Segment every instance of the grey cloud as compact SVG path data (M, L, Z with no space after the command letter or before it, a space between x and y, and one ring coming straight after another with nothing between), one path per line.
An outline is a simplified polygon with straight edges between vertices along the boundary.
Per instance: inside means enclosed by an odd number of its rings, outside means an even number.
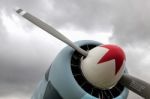
M150 62L148 62L148 64L143 63L143 61L146 61L147 63L147 60L143 59L150 54L148 51L150 49L144 49L141 47L135 45L133 46L132 44L127 46L126 45L125 50L127 59L126 62L126 66L128 70L128 73L133 76L145 81L149 83L150 81L150 77L149 70L150 70L149 66ZM143 98L136 94L130 91L129 94L128 98L131 99L143 99Z
M149 50L150 50L149 46L150 42L150 30L149 26L150 22L150 12L149 14L150 6L149 8L150 3L149 1L133 0L117 0L117 1L113 3L113 16L112 20L113 32L112 38L111 36L110 41L120 44L124 48L126 52L127 58L126 66L129 71L130 74L136 77L145 81L150 82L150 74L147 72L150 70L149 66L150 62L149 61L144 59L145 57L150 56ZM142 99L139 96L132 93L130 93L129 98L132 99ZM143 61L147 62L147 64L143 62Z
M13 13L13 11L12 9L17 6L22 8L42 19L46 21L48 21L48 23L53 25L53 26L58 28L63 27L74 26L72 27L88 32L89 34L91 30L104 31L110 31L110 30L112 27L110 23L111 17L112 17L111 12L111 5L110 1L106 0L98 0L100 1L94 0L85 0L81 1L71 0L43 0L43 1L41 0L37 2L37 0L10 0L2 0L1 7L3 7L7 9L8 13Z
M0 28L1 26L0 31L0 44L3 43L8 35L8 33L6 31L4 26L0 23Z
M142 47L130 45L131 46L125 47L125 49L127 60L126 65L128 69L130 74L132 74L137 77L144 80L150 81L149 77L146 76L149 76L145 74L149 68L148 69L149 65L150 64L146 64L142 62L145 61L145 57L150 56L147 54L149 54L148 50L150 49L143 49Z
M46 19L44 18L43 17L47 16L46 15L48 9L49 11L49 7L47 6L51 6L51 4L47 4L48 0L42 0L36 1L38 0L31 0L33 1L29 0L1 0L0 7L1 10L5 10L5 11L9 17L10 16L13 14L17 14L15 12L15 8L18 7L30 12L34 14L35 16L42 17L43 19ZM28 28L31 29L34 25L27 21L23 21Z
M150 41L150 30L149 26L150 22L150 12L149 14L150 7L150 3L149 1L133 0L117 0L117 3L114 4L114 10L113 25L113 32L114 34L112 38L110 39L115 40L121 44L125 45L137 43L136 44L142 45L140 44L144 43L149 43Z
M52 61L55 57L59 50L58 49L60 48L55 48L55 46L52 47L51 41L46 41L35 36L36 35L31 35L31 37L30 39L24 38L24 40L20 40L23 38L19 38L16 40L10 40L2 44L1 43L0 54L0 97L3 96L8 96L12 94L16 94L17 96L17 93L22 94L27 96L31 96L35 87L40 80L41 80L45 73L45 72L49 67ZM53 52L55 49L55 53Z
M0 17L0 45L1 43L5 43L3 42L5 41L7 36L8 36L8 34L5 27L4 26L2 22L2 18ZM0 15L1 17L2 15L2 13L0 11Z
M106 1L107 0L98 0L100 1L94 0L84 0L80 1L72 0L55 0L53 6L55 11L53 15L54 15L53 19L56 23L57 25L61 24L62 26L72 25L77 28L88 32L89 34L91 30L92 30L107 31L111 29L110 21L111 19L111 3ZM48 16L51 16L51 13L49 12Z
M49 24L57 28L65 27L67 30L67 27L72 26L78 30L82 30L88 33L92 33L94 31L110 31L113 27L113 35L111 40L124 45L137 44L135 45L141 44L140 42L148 44L150 35L149 34L149 9L149 1L131 0L118 0L114 1L106 0L84 0L80 1L76 0L32 0L0 0L0 8L6 10L8 16L10 16L15 12L11 9L17 6L26 10L36 16L44 20ZM31 95L34 88L38 82L44 74L46 70L56 55L58 53L52 53L57 50L55 49L59 50L59 48L51 47L47 42L38 39L34 41L35 40L30 39L30 41L22 41L20 36L20 39L13 43L10 43L11 39L6 37L10 34L5 30L5 28L0 21L0 46L1 44L0 53L0 90L0 96L7 96L11 94L20 92L25 95ZM141 77L145 78L141 73L141 65L148 66L141 63L143 53L136 52L134 53L125 46L123 47L126 48L128 60L127 62L127 66L131 74ZM25 23L25 28L32 30L34 25L27 21L21 21ZM2 42L4 38L6 38L5 43ZM135 98L134 95L131 99ZM140 47L145 47L144 45Z
M114 41L119 44L126 49L127 59L127 66L128 68L134 76L136 76L144 80L150 81L148 72L146 75L146 71L149 70L150 70L149 67L150 62L147 62L147 64L143 63L143 61L147 61L149 60L144 60L145 57L150 56L149 54L150 46L149 48L150 40L150 30L149 26L150 22L150 12L149 14L150 6L149 8L150 3L149 1L131 0L117 0L117 2L113 4L114 14L113 18L112 19L113 30L113 34L111 38L111 41ZM139 50L141 51L136 51ZM140 49L137 49L138 48Z

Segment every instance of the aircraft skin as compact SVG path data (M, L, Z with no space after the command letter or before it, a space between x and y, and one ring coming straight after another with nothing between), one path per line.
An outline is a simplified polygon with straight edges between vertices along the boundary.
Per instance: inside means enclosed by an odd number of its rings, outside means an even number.
M102 98L97 98L89 94L81 88L75 79L72 73L70 64L71 58L72 55L75 50L72 48L68 46L67 46L59 53L49 68L45 74L44 78L42 80L39 84L37 88L32 97L32 99L100 99ZM95 41L87 40L82 40L74 43L80 46L88 44L93 44L97 46L102 44L100 43ZM124 88L120 95L112 99L127 99L128 93L128 89L124 87Z

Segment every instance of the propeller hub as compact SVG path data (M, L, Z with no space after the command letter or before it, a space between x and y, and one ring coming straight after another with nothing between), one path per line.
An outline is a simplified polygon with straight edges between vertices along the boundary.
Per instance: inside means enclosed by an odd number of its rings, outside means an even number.
M98 46L90 50L87 57L81 61L81 69L85 78L93 85L101 89L109 89L116 85L118 81L119 81L121 77L124 72L125 66L125 54L123 50L119 47L115 45L109 45L111 44L107 45Z

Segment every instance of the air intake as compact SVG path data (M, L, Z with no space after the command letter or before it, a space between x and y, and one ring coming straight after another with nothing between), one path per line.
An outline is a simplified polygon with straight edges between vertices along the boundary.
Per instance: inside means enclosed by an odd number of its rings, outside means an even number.
M86 80L82 74L80 67L80 62L82 55L76 51L75 51L72 56L71 61L71 66L72 72L74 76L74 77L77 82L82 88L84 90L91 95L97 98L106 99L111 99L116 97L120 95L124 88L125 87L119 84L119 83L111 89L107 90L102 90L97 88L92 85ZM89 44L81 46L82 49L86 50L86 51L91 49L97 46Z

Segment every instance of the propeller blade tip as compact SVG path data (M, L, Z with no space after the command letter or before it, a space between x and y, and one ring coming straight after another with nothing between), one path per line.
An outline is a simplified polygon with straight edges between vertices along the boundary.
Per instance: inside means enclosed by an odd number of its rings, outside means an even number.
M25 11L20 8L16 7L15 10L17 13L23 16L25 13L26 15L26 11Z

